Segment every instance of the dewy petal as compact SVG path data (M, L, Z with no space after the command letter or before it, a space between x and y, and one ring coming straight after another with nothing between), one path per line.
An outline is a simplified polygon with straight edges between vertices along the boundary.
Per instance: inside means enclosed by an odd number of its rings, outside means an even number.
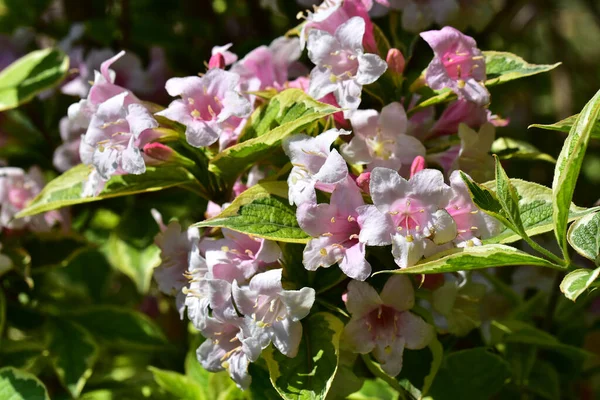
M158 128L158 123L152 116L146 108L140 104L132 104L128 106L126 119L130 127L130 131L136 138L139 137L142 132L148 129Z
M134 144L134 136L131 136L129 143L126 149L122 152L121 157L121 165L124 171L128 173L137 175L145 173L146 169L143 157L140 151Z
M315 300L315 290L309 287L305 287L299 290L284 290L281 295L281 299L287 310L288 314L292 321L298 321L306 317L309 313Z
M348 285L348 289L346 307L354 319L365 315L382 304L382 300L376 290L372 286L365 282L360 282L353 279Z
M365 20L359 16L351 18L336 29L334 36L341 45L343 47L352 51L363 50L362 42L365 31ZM310 45L310 33L309 35L309 47Z
M455 239L457 234L457 229L456 224L454 220L446 210L440 209L435 212L432 216L432 226L428 227L433 235L431 238L435 244L440 245L451 241Z
M339 267L344 273L344 274L353 279L360 281L366 280L371 275L371 266L365 257L366 253L364 243L359 242L354 245L346 249L344 257L339 263Z
M415 305L414 289L411 281L406 275L394 275L388 279L380 294L381 299L384 304L392 307L398 311L404 311L409 310Z
M374 205L366 205L357 208L358 217L357 219L361 230L359 236L359 241L370 246L382 246L391 244L391 237L395 232L394 225L390 215L382 213Z
M411 186L408 181L400 176L397 171L386 168L375 168L371 173L369 186L370 192L373 202L377 209L383 213L389 212L392 205L397 199L405 197L408 191Z
M302 335L302 324L297 321L292 321L288 319L273 323L273 331L272 338L274 346L283 354L291 358L295 357L297 354Z
M313 176L318 181L324 183L334 184L339 182L346 178L348 171L347 164L343 158L336 149L333 149L318 173Z
M251 290L267 295L270 294L278 294L282 289L281 279L282 275L282 269L274 269L255 275L251 280L249 286Z
M348 324L345 327L343 335L344 341L352 351L362 354L366 354L371 352L375 346L372 336L367 327L366 322L363 318L352 318Z
M373 83L387 70L387 65L385 61L381 59L378 55L374 54L366 53L368 54L360 54L358 57L358 70L356 76L356 82L362 85L365 85Z
M392 236L392 252L395 262L401 269L410 267L416 264L422 257L424 253L424 245L423 240L418 240L413 238L413 240L407 240L406 237L400 234L396 234Z
M431 341L435 335L433 327L421 318L409 312L404 312L399 315L398 325L400 330L399 334L406 342L406 348L413 350L421 349L427 346Z

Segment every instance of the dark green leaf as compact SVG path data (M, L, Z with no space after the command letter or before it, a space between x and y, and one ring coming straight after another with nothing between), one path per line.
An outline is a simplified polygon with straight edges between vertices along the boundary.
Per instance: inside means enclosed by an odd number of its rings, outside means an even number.
M51 400L43 383L31 374L12 367L6 367L1 369L0 370L0 398L8 400Z

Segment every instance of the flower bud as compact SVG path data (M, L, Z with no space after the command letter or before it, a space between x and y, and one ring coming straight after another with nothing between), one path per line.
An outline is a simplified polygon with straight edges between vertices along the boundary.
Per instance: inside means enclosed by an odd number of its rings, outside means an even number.
M363 172L357 177L356 182L357 186L365 193L369 193L370 175L372 174L369 172Z
M415 157L411 165L410 174L411 179L415 174L424 169L425 169L426 165L426 162L423 156L418 156L416 157Z
M208 65L208 69L213 69L215 68L224 69L226 65L225 58L222 53L217 53L213 55L212 55L209 61Z
M194 162L182 156L171 148L161 143L153 142L143 146L144 158L147 165L155 166L169 164L180 165L186 167L193 166Z
M387 54L386 61L389 69L393 74L398 75L402 75L406 64L405 59L401 51L395 48L391 48Z

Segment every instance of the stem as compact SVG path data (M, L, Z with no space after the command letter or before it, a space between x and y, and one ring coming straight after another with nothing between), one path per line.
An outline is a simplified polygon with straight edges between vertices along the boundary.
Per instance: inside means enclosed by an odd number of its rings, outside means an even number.
M317 303L321 304L321 305L330 310L338 313L343 316L350 319L350 315L340 308L322 299L318 298L316 298Z
M534 241L528 236L524 236L523 238L533 249L542 254L553 261L558 264L559 269L564 269L568 266L567 262L553 253L538 244Z
M414 399L414 397L393 378L388 375L378 366L373 362L368 354L361 354L361 358L371 373L377 377L383 380L399 393L399 399L404 400Z
M560 288L559 286L565 274L557 271L553 284L552 291L550 295L543 323L543 330L549 331L552 325L554 313L557 305L560 292Z

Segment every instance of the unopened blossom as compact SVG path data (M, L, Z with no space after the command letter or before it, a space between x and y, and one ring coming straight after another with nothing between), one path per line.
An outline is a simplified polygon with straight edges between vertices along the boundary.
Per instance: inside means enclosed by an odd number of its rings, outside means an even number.
M261 46L253 50L232 66L231 71L240 75L241 78L247 85L246 89L252 91L264 90L269 87L282 87L288 80L290 67L300 58L302 51L300 47L300 42L298 38L279 37L272 42L269 46Z
M233 43L229 43L222 46L214 46L211 51L211 58L220 55L222 56L226 66L230 65L234 63L238 60L238 56L234 53L228 50L232 47Z
M114 174L141 174L145 172L146 168L140 149L152 134L152 129L158 127L158 123L144 106L137 104L126 105L127 92L123 92L100 104L93 116L87 131L82 140L82 146L80 152L82 162L86 164L93 164L104 181Z
M158 211L152 209L152 214L154 218L159 226L160 231L155 237L154 242L160 249L161 264L153 270L154 277L158 285L158 289L165 294L172 296L176 296L177 307L182 317L184 307L185 295L182 291L183 288L188 286L189 280L186 273L188 270L195 271L196 275L200 274L200 271L208 272L204 258L200 254L198 248L200 234L198 228L191 227L183 230L178 221L171 221L166 227L163 222L162 217Z
M299 321L308 315L315 299L315 293L314 289L307 287L297 290L284 290L281 283L282 269L275 269L255 275L247 287L240 287L237 282L233 282L233 294L237 308L243 315L251 317L257 327L264 332L260 333L269 339L280 352L289 357L295 357L302 337L302 325ZM268 344L263 341L262 346Z
M435 333L433 327L409 311L414 305L414 290L410 281L406 276L395 275L388 279L379 295L372 286L365 282L351 281L348 286L346 306L352 317L344 331L344 336L352 351L363 354L372 353L385 372L391 376L396 376L401 372L404 349L418 350L427 346L434 337Z
M434 52L434 56L425 73L425 78L428 86L435 90L450 88L460 97L480 105L485 105L490 102L489 93L483 83L486 77L486 68L485 59L473 38L465 35L454 28L446 26L441 30L424 31L420 35L430 46Z
M59 131L63 143L55 149L53 157L53 164L58 171L63 172L81 163L81 160L79 152L80 144L82 135L87 131L87 126L78 125L75 121L71 121L68 117L63 117L59 123Z
M389 0L391 8L402 10L402 27L407 31L416 33L421 31L429 26L434 22L439 25L445 25L459 12L459 5L456 0Z
M231 291L231 286L228 282L220 280L207 280L206 285L206 306L203 310L204 315L201 325L197 327L206 339L197 350L197 358L204 368L211 372L226 370L239 388L248 389L252 379L248 371L248 367L250 363L257 360L262 350L263 336L251 319L238 317L232 302ZM209 315L208 308L212 311Z
M205 243L207 264L212 277L230 282L237 281L241 284L245 283L258 272L263 271L268 267L277 263L281 256L281 251L276 242L270 241L265 239L253 237L226 229L222 229L225 238Z
M459 171L453 171L450 177L450 183L452 190L452 195L448 204L445 208L447 212L451 215L455 222L457 230L457 235L453 242L459 247L468 247L482 244L481 240L491 237L498 233L502 227L499 221L479 210L472 201L467 188L461 176Z
M351 133L343 130L331 129L315 137L302 134L294 135L284 140L283 147L293 166L288 178L289 193L288 197L291 204L299 205L305 202L316 202L315 184L319 182L327 184L335 184L346 178L348 171L346 163L336 149L330 150L331 144L341 135L346 135Z
M209 146L218 140L223 133L237 130L243 118L248 116L252 110L250 102L240 94L237 88L240 78L237 74L219 69L210 69L203 77L193 76L181 78L172 78L167 81L166 89L170 96L181 96L181 99L175 100L170 104L168 108L156 114L180 123L186 126L186 136L188 143L196 147Z
M406 63L406 61L402 53L399 49L394 48L390 48L386 56L386 62L390 71L395 75L399 76L403 74Z
M462 99L458 100L448 105L434 125L428 135L428 138L437 137L448 135L452 135L458 133L458 127L462 122L473 129L478 129L488 121L488 114L489 110L475 103Z
M309 32L307 49L309 58L317 66L311 71L309 93L313 98L321 98L330 93L334 94L340 106L344 108L347 115L358 108L361 101L362 86L375 82L387 69L387 64L377 54L364 53L361 41L365 32L365 19L358 17L353 17L338 27L333 34L323 30L313 29Z
M300 45L303 50L309 37L310 31L314 29L325 31L333 35L340 26L352 18L357 17L361 18L365 23L364 34L359 39L366 50L370 52L377 52L377 47L373 31L373 25L369 16L363 0L323 0L319 6L313 7L313 11L307 9L305 17L299 14L299 18L305 18L307 21L303 24L300 36Z
M4 167L0 169L0 228L17 229L29 228L33 231L47 231L54 225L62 220L61 214L57 211L52 211L42 214L16 219L15 216L29 205L32 200L39 194L45 185L41 170L37 167L33 167L27 172L20 168L12 167Z
M408 180L401 177L396 171L386 168L375 168L370 175L370 193L374 204L360 207L358 221L363 225L358 239L368 245L378 246L392 244L392 251L395 261L401 269L414 265L426 252L426 247L435 244L444 244L456 238L456 223L444 208L452 194L451 188L446 185L441 171L425 169L417 173Z
M377 110L356 110L350 118L355 136L349 144L341 146L341 152L350 164L360 164L367 165L369 171L376 167L387 167L398 171L402 165L410 166L415 157L425 155L426 149L420 141L412 136L406 135L407 121L405 110L400 103L395 102L383 107L380 114Z

